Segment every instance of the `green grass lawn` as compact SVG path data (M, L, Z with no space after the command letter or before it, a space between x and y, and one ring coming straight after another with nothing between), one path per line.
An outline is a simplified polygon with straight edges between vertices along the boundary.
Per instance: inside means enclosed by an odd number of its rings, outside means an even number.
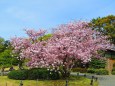
M17 70L20 68L17 66L13 66L14 69ZM5 67L5 71L8 71L10 67L6 68ZM24 66L25 69L28 69L28 67Z
M65 86L65 80L37 80L39 81L31 80L23 80L23 84L25 84L22 86ZM73 79L69 80L69 86L90 86L90 79L89 79L82 77L78 79ZM7 86L19 86L20 80L13 80L6 77L8 76L0 76L0 86L6 86L7 83ZM92 86L98 86L98 82L94 82L94 85Z

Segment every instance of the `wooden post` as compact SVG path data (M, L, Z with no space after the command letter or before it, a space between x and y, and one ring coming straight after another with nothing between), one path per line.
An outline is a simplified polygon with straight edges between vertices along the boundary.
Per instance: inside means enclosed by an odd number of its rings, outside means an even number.
M91 79L90 85L93 86L93 79Z
M77 76L79 76L79 72L77 72Z
M95 77L95 81L99 80L98 79L98 77Z
M94 76L92 76L92 81L94 78Z
M90 83L91 86L93 86L93 81L94 77L93 75Z
M84 74L84 77L86 77L86 74Z
M6 81L6 86L7 86L7 82Z
M66 80L66 82L65 86L68 86L68 80Z
M38 86L38 78L36 81L36 86Z
M20 84L19 86L23 86L23 83L21 79Z

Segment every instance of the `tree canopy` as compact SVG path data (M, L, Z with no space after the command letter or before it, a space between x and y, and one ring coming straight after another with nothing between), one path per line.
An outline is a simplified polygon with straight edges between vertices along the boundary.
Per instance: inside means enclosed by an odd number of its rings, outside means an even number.
M114 45L115 43L115 16L113 15L109 15L105 17L100 17L92 19L91 21L93 28L94 29L99 31L105 35L109 36L109 38Z
M17 62L15 58L13 58L12 54L11 56L12 50L12 48L10 44L10 41L6 40L5 40L2 38L0 38L0 67L8 67L13 65L17 65L17 63L15 62Z
M69 72L73 66L75 61L80 60L84 63L88 62L91 60L92 56L97 56L95 57L99 58L101 57L97 50L105 50L111 47L109 41L105 40L107 39L107 36L104 36L100 33L90 28L87 22L83 22L79 21L80 22L74 22L66 24L63 24L56 28L56 29L52 35L47 41L45 40L38 41L39 38L41 38L45 37L46 31L42 30L38 31L30 30L26 30L26 32L28 36L28 38L25 38L15 37L11 39L11 43L14 48L13 52L19 54L19 58L21 59L26 58L30 59L28 63L28 66L33 67L46 67L50 69L58 70L63 69L61 72L64 76L66 76L70 73Z

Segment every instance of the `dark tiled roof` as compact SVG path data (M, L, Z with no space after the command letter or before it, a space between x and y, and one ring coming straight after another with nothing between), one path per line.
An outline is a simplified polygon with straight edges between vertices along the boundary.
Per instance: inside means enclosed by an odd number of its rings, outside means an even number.
M112 46L110 50L115 51L115 46Z

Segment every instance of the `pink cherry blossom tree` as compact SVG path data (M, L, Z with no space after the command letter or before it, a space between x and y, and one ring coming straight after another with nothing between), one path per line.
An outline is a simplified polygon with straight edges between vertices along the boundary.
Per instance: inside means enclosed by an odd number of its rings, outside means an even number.
M29 37L27 38L16 38L12 39L11 43L14 48L14 52L19 52L20 59L21 58L29 58L28 66L33 67L46 67L51 70L59 70L63 76L64 77L68 77L70 73L71 69L76 61L80 60L84 63L86 63L90 61L92 57L96 56L97 58L101 58L101 55L97 52L100 50L105 50L109 48L110 48L110 43L107 39L107 36L104 36L100 33L96 31L92 30L92 28L90 28L87 22L83 22L79 21L80 22L73 22L66 24L61 25L58 27L54 29L56 30L52 33L52 37L49 40L45 41L41 40L37 40L41 37L44 36L45 32L46 31L41 30L37 32L33 30L26 30L26 34L27 33Z
M11 43L13 48L13 52L12 53L16 55L18 60L19 60L19 69L22 69L22 64L25 59L27 56L24 56L23 54L26 50L27 49L30 47L31 47L35 44L38 43L38 39L43 36L44 36L46 31L44 30L34 31L33 29L29 30L24 29L26 30L25 31L28 36L27 38L16 37L12 38L11 39Z
M96 31L92 30L92 28L90 28L88 23L86 22L82 22L78 21L80 22L73 22L68 24L62 25L56 28L56 31L54 31L53 36L48 42L46 50L44 54L47 59L47 61L53 68L58 69L59 69L61 65L61 68L64 69L60 72L65 76L63 77L69 76L71 69L74 65L75 61L81 60L83 63L87 63L88 62L92 60L90 59L94 57L101 58L101 53L98 53L100 49L101 50L105 50L109 48L110 48L110 42L108 41L106 36L104 36L100 33Z

